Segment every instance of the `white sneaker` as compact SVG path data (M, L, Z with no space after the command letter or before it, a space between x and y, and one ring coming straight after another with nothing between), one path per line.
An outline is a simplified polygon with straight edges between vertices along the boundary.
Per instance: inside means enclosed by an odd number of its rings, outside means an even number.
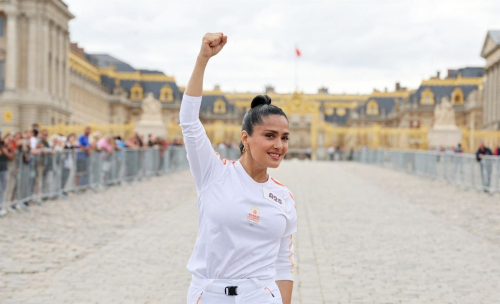
M0 217L2 217L7 214L7 211L5 210L6 209L0 208Z

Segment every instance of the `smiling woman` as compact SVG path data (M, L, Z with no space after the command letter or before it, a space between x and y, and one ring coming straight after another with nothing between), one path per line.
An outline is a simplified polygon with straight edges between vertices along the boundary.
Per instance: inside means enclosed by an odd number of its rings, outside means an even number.
M269 176L267 168L278 168L288 149L289 126L287 117L281 109L271 104L269 96L256 96L251 103L251 108L244 117L240 142L241 156L238 161L221 160L214 150L199 119L204 72L209 59L219 53L227 42L227 37L221 33L205 34L195 67L183 97L179 116L191 171L193 175L198 193L199 221L199 231L195 247L187 267L193 278L187 296L187 304L215 304L236 303L243 304L268 303L291 304L294 261L292 236L297 230L297 217L293 195L284 185Z

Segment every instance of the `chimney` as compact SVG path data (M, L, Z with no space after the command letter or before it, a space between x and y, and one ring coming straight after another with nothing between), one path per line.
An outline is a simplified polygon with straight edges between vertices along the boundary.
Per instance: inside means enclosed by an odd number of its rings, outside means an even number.
M216 84L215 86L214 84L214 91L220 91L220 85Z
M440 71L437 71L437 75L436 78L440 79Z
M384 88L384 89L385 94L386 93L388 92L387 87Z
M401 91L399 90L401 89L400 82L396 82L395 86L395 90L397 91Z
M318 94L328 94L328 88L323 86L324 87L320 87L318 90Z

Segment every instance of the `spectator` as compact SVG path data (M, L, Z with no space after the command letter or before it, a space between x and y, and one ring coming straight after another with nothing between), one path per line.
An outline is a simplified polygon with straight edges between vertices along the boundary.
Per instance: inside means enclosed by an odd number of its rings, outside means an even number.
M86 127L83 134L78 138L78 151L76 155L77 162L76 181L76 185L81 186L88 184L88 177L87 175L89 158L91 154L91 147L89 138L91 130L90 127Z
M48 193L50 184L53 184L51 179L53 170L53 152L50 151L51 146L48 140L48 131L44 129L40 132L40 136L38 144L38 148L40 149L40 154L38 157L37 167L38 179L37 185L41 183L41 189L38 189L42 192L42 196ZM48 197L44 196L41 198L45 199Z
M328 150L329 159L330 161L334 161L335 149L336 148L332 145L328 148L327 152Z
M39 133L37 129L33 129L30 134L30 149L33 151L37 150L38 146L38 135Z
M476 158L479 163L480 163L480 167L483 189L486 193L490 187L491 179L492 168L492 164L491 160L487 159L484 159L485 156L489 156L493 155L492 150L491 152L490 148L486 147L483 141L481 141L480 146L476 153Z
M74 155L74 150L78 147L78 143L76 138L76 134L72 133L68 135L67 140L63 143L65 151L62 158L63 160L63 165L61 185L62 189L63 189L63 194L67 194L64 190L68 187L66 185L73 167L74 161L73 159Z
M495 156L500 156L500 145L497 145L497 148L495 150L495 154L494 152Z
M13 161L15 156L13 151L10 150L9 147L11 144L11 139L9 135L4 139L0 136L0 218L6 214L6 210L3 207L3 202L5 191L7 185L8 167L8 162Z
M455 149L455 153L463 153L463 150L461 144L458 144L457 148Z

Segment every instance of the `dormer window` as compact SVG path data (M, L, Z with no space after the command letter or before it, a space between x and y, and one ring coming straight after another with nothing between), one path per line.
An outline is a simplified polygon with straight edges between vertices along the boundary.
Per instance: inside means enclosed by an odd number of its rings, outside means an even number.
M421 97L420 104L425 105L433 105L434 103L434 93L429 89L431 88L427 88L422 92Z
M141 87L139 83L135 83L132 87L130 91L130 99L134 101L141 101L144 99L143 96L143 88Z
M161 90L160 93L160 101L165 102L173 102L174 99L173 94L172 88L168 85L164 85Z
M366 111L366 115L374 116L379 115L379 110L378 103L374 100L370 100L367 105Z
M463 91L459 88L457 86L452 93L452 97L451 99L453 104L456 105L462 105L464 102L464 96Z
M225 102L221 99L220 98L215 101L213 111L216 114L225 114L226 112L226 106Z

